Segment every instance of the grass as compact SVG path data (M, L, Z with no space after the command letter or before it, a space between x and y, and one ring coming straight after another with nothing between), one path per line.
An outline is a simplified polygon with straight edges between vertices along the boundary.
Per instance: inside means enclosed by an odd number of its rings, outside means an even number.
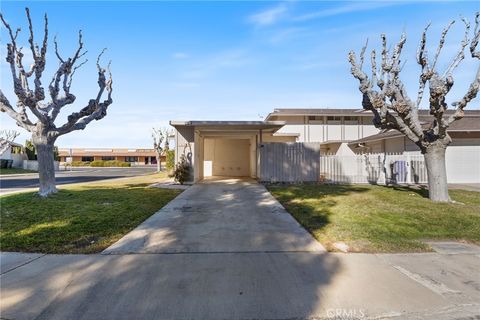
M0 175L20 174L34 173L36 173L36 171L23 169L21 168L1 168L0 171Z
M432 203L428 198L426 190L397 187L346 185L301 185L299 186L268 186L269 190L302 225L330 251L336 251L333 242L345 242L353 252L414 252L431 251L430 247L423 242L426 240L461 240L474 243L480 243L480 192L457 190L450 190L451 198L463 204Z
M45 253L95 253L101 251L119 239L178 195L182 191L169 189L149 188L150 184L165 178L165 173L144 176L106 181L65 186L61 186L59 192L45 199L41 198L34 192L7 195L0 198L1 211L0 244L2 251L38 252Z

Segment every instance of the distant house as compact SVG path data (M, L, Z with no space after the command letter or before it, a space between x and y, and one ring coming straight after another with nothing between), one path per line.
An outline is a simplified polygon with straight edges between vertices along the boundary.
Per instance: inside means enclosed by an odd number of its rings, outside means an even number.
M60 162L77 161L90 162L96 160L102 160L106 161L113 160L130 163L136 165L143 165L156 164L156 153L154 149L138 149L116 148L61 148L59 151ZM161 161L165 161L165 157L163 155Z
M5 160L12 160L12 167L18 168L22 168L23 166L23 161L28 159L24 151L24 148L22 144L19 144L14 142L8 141L9 147L5 149L5 151L0 155L0 159Z
M419 154L419 148L398 131L381 132L372 124L372 112L361 109L275 109L262 121L170 121L175 130L176 163L182 154L187 157L193 169L192 180L197 181L210 176L246 176L254 178L262 178L262 171L270 168L274 171L297 171L302 171L317 170L314 165L311 169L302 161L306 161L304 153L319 149L318 157L325 155L350 156L369 153ZM453 140L447 152L447 168L451 171L454 167L453 163L449 167L448 162L468 162L471 168L480 162L480 110L465 111L465 117L451 125L449 132ZM478 178L476 171L469 178L465 177L467 170L449 175L463 182L480 182L480 172ZM426 123L429 116L428 110L420 110L420 116ZM292 142L302 142L304 149L294 149ZM265 143L278 143L277 147L264 149ZM266 153L267 149L278 154L272 158ZM316 157L312 152L312 159ZM309 163L316 161L310 159Z

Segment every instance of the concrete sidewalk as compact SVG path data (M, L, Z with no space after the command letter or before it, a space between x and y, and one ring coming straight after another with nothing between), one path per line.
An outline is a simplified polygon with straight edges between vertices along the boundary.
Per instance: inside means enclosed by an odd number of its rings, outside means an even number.
M480 278L479 274L480 256L475 254L446 255L437 253L384 255L360 254L338 254L315 252L283 252L279 253L197 253L173 254L93 255L37 255L2 253L1 298L0 305L1 317L7 319L247 319L421 319L459 319L480 317ZM350 315L336 318L337 314Z

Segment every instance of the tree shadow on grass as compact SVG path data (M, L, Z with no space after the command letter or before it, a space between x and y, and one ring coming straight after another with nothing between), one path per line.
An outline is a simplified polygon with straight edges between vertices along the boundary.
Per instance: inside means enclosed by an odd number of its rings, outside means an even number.
M270 191L292 216L312 234L325 228L330 223L332 212L331 208L338 204L342 200L335 197L340 196L344 196L355 193L362 193L370 191L367 187L353 185L333 184L308 184L306 185L272 185L267 187Z

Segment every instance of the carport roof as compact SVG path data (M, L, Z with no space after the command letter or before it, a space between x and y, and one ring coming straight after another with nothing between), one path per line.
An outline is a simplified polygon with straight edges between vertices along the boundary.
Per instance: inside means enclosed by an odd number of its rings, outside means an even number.
M219 130L217 129L226 130L271 130L275 131L279 129L285 125L285 121L170 121L170 125L175 127L180 126L192 126L203 129L207 129Z

